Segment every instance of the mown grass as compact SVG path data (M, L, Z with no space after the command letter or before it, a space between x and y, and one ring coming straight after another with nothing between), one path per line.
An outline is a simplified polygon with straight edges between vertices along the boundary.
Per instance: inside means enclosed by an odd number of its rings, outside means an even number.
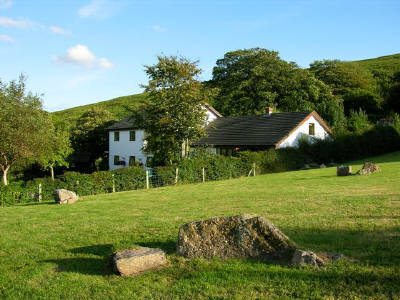
M273 174L232 180L85 197L78 203L68 206L49 204L31 205L0 208L0 298L100 298L126 299L147 298L375 298L400 298L400 152L372 159L380 163L382 172L368 176L336 177L334 168L321 169ZM295 268L245 260L187 260L174 254L178 227L185 222L222 215L234 215L243 213L258 214L271 220L302 248L322 252L335 252L344 254L348 259L336 262L319 269L308 267ZM140 245L163 248L167 253L170 266L163 270L146 273L139 277L123 278L112 273L109 263L111 252L133 245ZM360 165L352 165L356 170Z

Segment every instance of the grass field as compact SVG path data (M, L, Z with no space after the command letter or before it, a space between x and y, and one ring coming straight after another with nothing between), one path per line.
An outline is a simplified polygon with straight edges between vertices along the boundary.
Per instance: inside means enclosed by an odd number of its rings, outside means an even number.
M232 180L85 197L78 203L68 206L49 204L31 205L0 208L0 298L66 298L93 299L116 298L125 299L148 298L342 298L400 298L400 152L373 159L380 165L383 172L367 176L336 177L334 168L319 169L273 174ZM258 214L271 220L302 248L322 252L336 252L344 254L348 259L336 262L319 269L308 267L295 268L245 260L187 260L174 254L178 229L181 224L194 220L224 215L234 215L243 213ZM146 273L136 278L122 278L112 273L109 264L111 252L133 245L140 245L163 248L167 253L170 266L163 270ZM352 165L356 170L360 165Z

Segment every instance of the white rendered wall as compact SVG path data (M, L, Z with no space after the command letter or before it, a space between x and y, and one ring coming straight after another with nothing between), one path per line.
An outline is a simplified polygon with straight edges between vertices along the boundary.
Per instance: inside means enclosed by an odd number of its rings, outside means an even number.
M298 146L298 143L300 139L306 137L310 139L311 140L314 138L322 139L326 139L330 135L328 133L314 117L315 116L311 116L300 126L278 145L277 148L296 147ZM309 134L309 124L314 122L315 126L315 135L311 136Z
M206 124L208 124L218 118L218 116L214 114L214 113L207 109L206 110Z
M145 164L148 155L142 151L143 146L144 134L144 130L135 130L136 134L135 141L129 141L130 133L129 135L130 130L119 130L120 134L119 141L114 141L114 131L109 131L109 169L112 170L125 167L129 165L129 156L135 156L136 162L140 163ZM126 165L114 165L114 156L119 154L120 160L125 161Z

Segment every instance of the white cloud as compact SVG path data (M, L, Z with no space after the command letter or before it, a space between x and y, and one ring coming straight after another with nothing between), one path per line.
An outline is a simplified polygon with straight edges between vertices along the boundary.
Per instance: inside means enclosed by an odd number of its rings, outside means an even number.
M15 42L13 38L7 35L0 34L0 41L2 42L9 43L13 43Z
M78 11L78 15L82 18L87 18L104 19L109 17L113 15L119 11L122 7L123 6L121 2L120 1L112 0L114 1L108 0L92 0L86 5L81 7Z
M61 56L56 57L56 62L67 63L78 65L87 68L96 68L109 69L115 66L108 59L104 58L98 58L92 53L88 47L84 45L79 44L70 48L69 48L65 54Z
M163 27L159 25L154 25L153 24L152 29L156 32L162 33L167 31L167 28Z
M35 24L31 21L27 19L15 19L7 17L1 17L0 15L0 26L5 27L14 28L18 28L23 29L32 28Z
M7 9L11 7L13 3L13 1L11 0L0 0L0 9Z
M63 28L56 26L50 26L49 28L52 33L59 35L66 36L70 36L71 34L71 32Z

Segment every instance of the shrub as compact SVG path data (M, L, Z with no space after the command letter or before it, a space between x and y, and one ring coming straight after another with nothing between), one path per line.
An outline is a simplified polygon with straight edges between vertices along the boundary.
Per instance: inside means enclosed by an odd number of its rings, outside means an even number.
M145 170L141 167L127 167L112 171L111 173L114 174L115 185L116 191L123 191L130 190L141 189L146 187L146 174Z
M7 185L8 186L0 185L0 206L5 206L18 204L32 202L35 196L33 191L25 188L25 187L22 182L12 182Z
M63 187L66 189L73 191L79 195L82 196L88 195L95 194L94 191L95 191L94 184L91 174L84 174L77 172L66 172L62 177L61 175L61 179L63 182Z

